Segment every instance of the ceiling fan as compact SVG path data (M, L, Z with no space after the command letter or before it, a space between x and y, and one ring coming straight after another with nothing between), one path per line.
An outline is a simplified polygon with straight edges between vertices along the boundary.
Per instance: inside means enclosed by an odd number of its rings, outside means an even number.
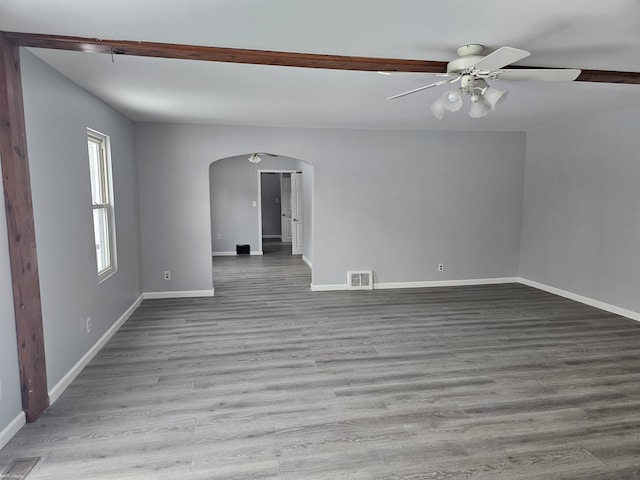
M489 86L487 80L524 80L547 81L574 81L581 73L581 69L519 68L505 69L504 67L529 56L530 52L512 47L504 46L485 56L482 55L483 45L477 44L468 44L458 47L457 52L459 56L447 64L446 73L421 73L425 75L433 75L447 78L421 87L388 97L388 99L395 99L434 87L456 83L460 84L458 88L446 92L433 103L430 108L436 118L441 119L446 111L456 111L461 108L464 96L469 96L471 103L469 115L475 118L483 117L488 113L495 110L504 100L508 93ZM381 71L382 75L394 73Z
M279 155L266 152L259 152L251 154L248 158L249 162L253 164L261 163L262 159L260 155L266 156L277 157L279 156Z

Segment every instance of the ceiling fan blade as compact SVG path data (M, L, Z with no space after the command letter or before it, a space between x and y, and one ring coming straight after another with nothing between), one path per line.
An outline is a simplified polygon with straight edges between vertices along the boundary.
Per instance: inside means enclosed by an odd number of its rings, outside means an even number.
M576 69L508 69L496 72L495 78L498 80L522 80L545 81L574 81L580 74L582 70Z
M440 73L430 72L414 72L392 71L378 71L377 73L382 75L389 76L430 76L449 77L449 74L444 72Z
M484 57L471 66L475 68L475 69L483 71L492 71L500 69L505 66L513 63L529 56L530 52L516 48L504 46Z
M437 82L424 86L408 91L392 96L386 99L389 100L401 97L408 95L430 88L438 86L452 83L459 80L460 76L452 79L444 80Z

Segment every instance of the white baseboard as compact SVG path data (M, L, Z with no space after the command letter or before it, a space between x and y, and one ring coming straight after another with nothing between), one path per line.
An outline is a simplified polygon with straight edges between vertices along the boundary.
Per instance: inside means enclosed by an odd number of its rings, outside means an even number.
M260 256L263 255L263 251L251 251L250 254L251 255L253 256L256 255Z
M466 279L458 280L423 281L407 282L374 283L374 289L393 289L416 288L429 288L436 287L459 286L488 285L492 284L517 283L518 279L515 277L500 277L498 278Z
M209 290L183 291L175 291L153 292L145 292L143 295L145 300L148 299L165 299L182 298L205 297L214 297L214 290L213 288Z
M640 321L640 313L619 307L571 292L544 284L523 278L518 278L517 281L525 285L541 290L579 302L611 313L629 318L636 321Z
M302 259L312 270L312 262L303 255L302 254Z
M212 252L212 257L219 256L235 256L238 254L234 251L220 251L218 252Z
M55 402L83 369L126 321L140 304L144 298L144 294L138 297L132 304L111 327L107 331L63 377L49 392L50 404Z
M24 412L20 412L0 433L0 448L1 450L26 423L26 418Z
M328 284L322 285L317 285L311 284L311 291L338 291L347 290L347 285L345 284L338 284L332 285Z
M498 278L470 279L454 280L432 281L398 282L374 283L373 288L378 290L385 289L423 288L454 286L462 286L485 285L511 283L519 283L518 277L500 277ZM317 285L311 284L311 291L336 291L347 290L347 284L325 285Z

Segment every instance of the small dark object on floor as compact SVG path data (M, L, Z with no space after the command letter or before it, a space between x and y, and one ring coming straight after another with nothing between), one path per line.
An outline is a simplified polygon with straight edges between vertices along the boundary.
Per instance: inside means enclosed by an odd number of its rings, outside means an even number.
M237 245L236 246L236 251L237 255L250 255L250 245L248 244L239 244Z

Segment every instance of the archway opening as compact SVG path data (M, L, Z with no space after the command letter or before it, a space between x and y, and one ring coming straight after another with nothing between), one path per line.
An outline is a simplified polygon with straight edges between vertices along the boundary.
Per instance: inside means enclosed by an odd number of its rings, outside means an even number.
M260 154L257 163L253 152L216 160L209 165L211 246L213 281L217 296L220 292L221 283L233 281L229 275L266 283L271 283L263 275L276 275L276 268L259 273L247 271L249 267L259 267L276 266L276 256L280 258L280 268L285 270L298 264L305 265L305 271L309 278L305 285L309 289L313 251L313 167L302 160L282 155ZM280 271L277 275L286 275L285 271Z

